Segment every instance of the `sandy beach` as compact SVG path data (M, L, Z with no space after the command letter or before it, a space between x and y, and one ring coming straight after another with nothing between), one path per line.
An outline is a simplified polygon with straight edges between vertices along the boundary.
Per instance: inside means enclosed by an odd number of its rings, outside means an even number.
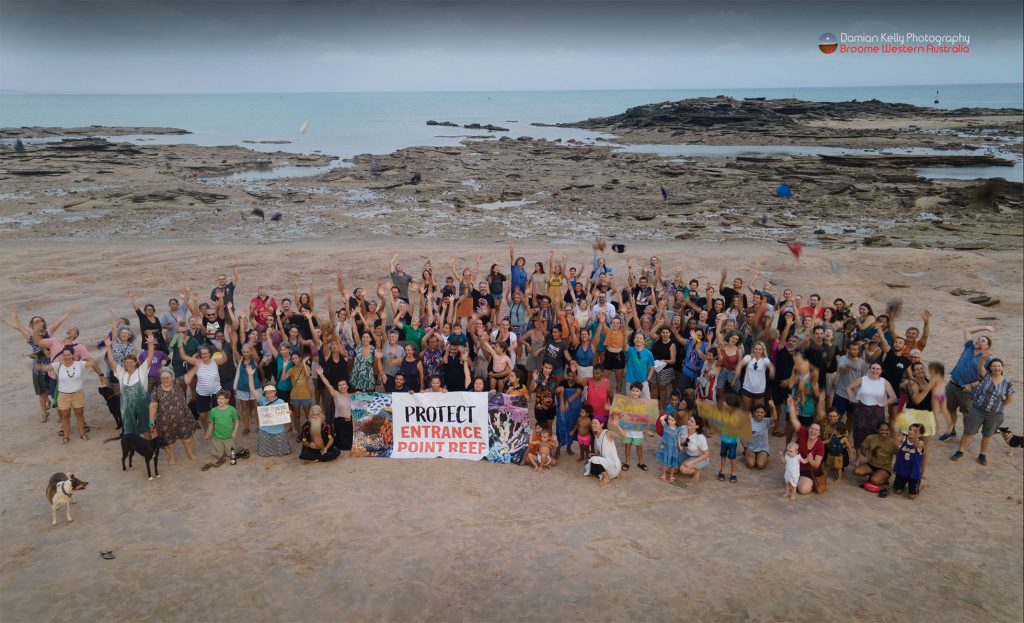
M737 485L706 480L672 488L651 472L631 471L601 489L570 460L543 474L519 467L447 460L411 461L346 457L331 465L303 465L295 458L252 458L203 473L198 469L209 452L208 442L197 442L198 461L161 462L161 478L148 483L142 466L122 474L117 444L101 442L116 433L90 377L85 386L92 440L59 445L56 416L40 424L21 338L7 330L0 335L0 371L10 388L0 420L0 550L0 610L5 621L131 620L141 621L316 620L719 620L1020 621L1022 598L1022 452L1009 456L1001 439L994 439L988 466L948 460L951 445L933 442L928 487L919 499L879 498L857 488L851 475L824 494L783 501L781 441L773 437L770 469L756 474L741 467ZM53 319L75 302L82 309L70 321L82 329L82 343L94 345L104 331L108 306L128 314L127 289L160 307L180 286L209 287L228 256L239 256L239 294L247 299L259 284L284 293L293 278L314 279L318 297L330 287L333 268L343 267L352 285L371 285L395 250L414 269L429 255L436 265L455 252L462 263L477 255L505 266L508 249L485 238L427 239L413 235L276 243L271 236L241 234L214 246L201 239L160 241L154 231L144 242L115 237L105 241L3 236L2 307ZM637 259L657 253L670 271L716 283L721 264L762 272L781 288L879 304L901 297L908 322L926 308L934 313L926 359L955 363L963 325L998 324L993 352L1006 359L1013 384L1022 387L1022 249L972 251L902 248L808 247L799 262L775 242L623 241ZM91 484L75 498L74 523L51 527L44 492L47 479L55 471L73 472ZM1000 304L986 309L948 292L956 287L976 290L1000 297ZM550 243L535 235L515 249L528 258L546 255ZM590 259L589 243L554 245L577 265ZM1005 423L1018 433L1024 429L1020 399L1010 406ZM829 260L839 261L845 274L832 274ZM99 551L114 550L116 560L101 560ZM647 453L658 448L654 437L646 439Z

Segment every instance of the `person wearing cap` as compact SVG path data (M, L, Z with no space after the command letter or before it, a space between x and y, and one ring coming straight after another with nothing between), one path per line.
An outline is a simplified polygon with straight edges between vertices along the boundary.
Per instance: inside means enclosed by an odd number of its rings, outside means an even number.
M256 443L258 455L267 457L274 456L284 456L291 453L291 448L284 424L266 425L258 426ZM271 384L264 386L258 401L258 406L273 406L287 403L277 396L277 388ZM253 381L254 375L250 375L250 389L253 396L258 394Z

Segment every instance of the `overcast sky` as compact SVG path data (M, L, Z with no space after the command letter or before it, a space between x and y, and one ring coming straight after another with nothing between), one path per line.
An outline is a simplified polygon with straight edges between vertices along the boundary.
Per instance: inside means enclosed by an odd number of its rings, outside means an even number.
M779 87L1020 82L1024 71L1024 4L1020 0L1003 2L892 2L859 0L800 2L599 2L578 0L555 2L277 2L265 1L151 2L65 2L0 0L0 89L30 91L141 92L267 92L692 88ZM844 57L819 53L815 43L823 32L876 33L882 31L970 34L970 55Z

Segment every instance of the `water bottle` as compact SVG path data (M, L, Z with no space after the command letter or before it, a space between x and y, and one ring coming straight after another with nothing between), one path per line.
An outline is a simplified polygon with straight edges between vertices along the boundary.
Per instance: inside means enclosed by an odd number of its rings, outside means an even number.
M230 451L230 464L235 466L236 462L236 453L234 448L232 447Z

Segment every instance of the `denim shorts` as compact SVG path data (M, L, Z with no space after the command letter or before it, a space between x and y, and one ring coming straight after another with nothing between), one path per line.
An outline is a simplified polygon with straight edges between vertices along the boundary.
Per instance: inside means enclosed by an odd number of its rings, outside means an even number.
M726 457L730 459L735 459L737 451L737 442L727 443L722 441L720 449L720 457Z
M293 399L289 401L289 405L296 406L308 406L312 405L312 399Z

